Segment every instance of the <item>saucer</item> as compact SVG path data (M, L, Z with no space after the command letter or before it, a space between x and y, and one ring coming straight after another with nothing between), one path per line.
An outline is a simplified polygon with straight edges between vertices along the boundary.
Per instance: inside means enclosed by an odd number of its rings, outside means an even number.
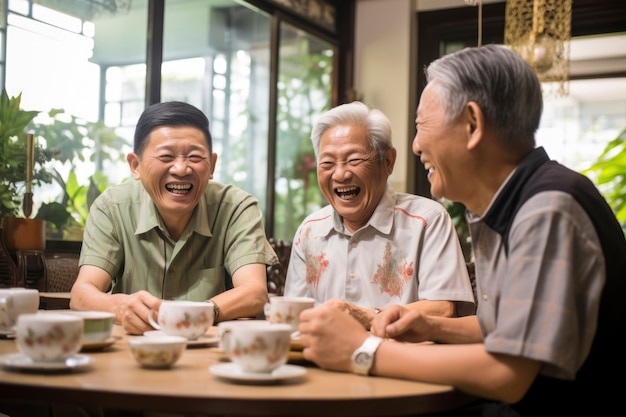
M288 363L311 363L305 359L303 355L302 351L298 351L290 350L288 356ZM208 350L214 355L217 360L224 362L232 362L221 347L212 347Z
M187 340L187 348L199 347L206 346L214 346L218 344L220 340L220 336L202 336L197 339L193 340ZM151 337L165 335L164 331L158 330L153 330L144 332L144 336Z
M257 382L274 382L299 378L306 374L306 368L296 365L291 365L287 364L279 367L271 373L253 373L243 372L239 366L233 363L219 363L208 367L211 373L219 377L234 381Z
M113 345L116 341L120 339L119 337L111 337L101 342L87 342L82 344L81 348L81 352L87 352L103 350L108 347Z
M86 355L75 355L63 361L41 362L36 362L21 353L17 353L15 354L6 354L0 356L0 365L12 370L27 371L60 371L81 370L90 366L93 362L93 358Z
M15 330L0 330L0 339L14 339L15 337Z

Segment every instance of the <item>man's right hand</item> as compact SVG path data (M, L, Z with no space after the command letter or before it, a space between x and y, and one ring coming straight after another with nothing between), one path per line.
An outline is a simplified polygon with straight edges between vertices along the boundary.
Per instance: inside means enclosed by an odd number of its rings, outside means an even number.
M142 334L146 331L153 330L153 327L149 323L148 318L151 309L157 312L162 300L152 295L146 291L142 290L132 294L114 294L116 307L115 315L118 321L123 327L128 334Z

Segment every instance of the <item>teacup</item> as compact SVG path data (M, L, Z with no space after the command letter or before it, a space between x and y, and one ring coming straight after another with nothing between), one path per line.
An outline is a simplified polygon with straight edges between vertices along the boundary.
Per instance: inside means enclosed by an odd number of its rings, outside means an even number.
M290 348L290 336L293 330L289 324L273 323L263 320L238 321L235 325L218 323L221 328L221 345L227 357L244 372L253 373L270 373L287 362Z
M275 296L270 298L268 303L264 306L264 312L267 320L273 323L285 323L291 325L292 331L296 331L298 329L299 321L299 315L303 310L314 307L316 301L312 298L306 297Z
M157 320L154 319L155 311L151 309L149 317L149 322L155 329L163 331L166 335L186 337L189 340L194 340L205 334L209 328L213 325L214 317L214 310L213 303L208 301L204 302L181 300L163 300L159 308L157 315Z
M142 337L132 338L128 341L132 355L141 366L149 368L168 368L174 365L181 357L187 345L188 338L177 336L162 335L154 337Z
M236 326L253 325L267 325L271 324L268 320L248 319L235 319L233 320L225 321L217 323L218 330L217 335L220 339L220 346L223 350L222 341L222 337L225 332L232 328Z
M36 362L62 361L78 353L81 348L83 333L83 318L66 314L23 314L18 317L16 326L15 337L20 352Z
M40 298L38 289L14 287L15 288L4 288L0 289L0 332L9 332L13 331L18 317L22 314L30 314L35 313L39 310Z
M83 335L82 343L85 345L100 343L104 342L111 337L115 320L115 316L112 312L89 310L39 310L38 314L67 314L82 317L84 322Z

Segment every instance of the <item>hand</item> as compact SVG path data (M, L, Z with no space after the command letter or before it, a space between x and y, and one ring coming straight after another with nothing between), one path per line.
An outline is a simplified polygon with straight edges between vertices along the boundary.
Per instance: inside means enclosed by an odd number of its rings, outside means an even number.
M161 299L155 297L146 291L142 290L132 294L125 295L118 301L117 306L116 316L118 320L128 334L142 334L146 331L154 329L149 323L148 318L151 309L157 311L162 301Z
M374 317L371 324L371 333L379 337L392 338L399 341L412 342L421 342L430 340L430 328L427 316L420 312L400 305L393 305L387 307Z
M339 371L352 371L352 354L363 342L369 334L360 323L339 306L332 304L324 304L316 308L304 310L300 315L300 322L299 327L301 343L305 346L303 353L305 359L312 361L322 368Z
M371 321L375 313L373 309L369 308L362 308L353 304L351 304L339 298L334 298L325 302L324 304L333 307L338 308L348 313L361 323L366 330L370 330Z

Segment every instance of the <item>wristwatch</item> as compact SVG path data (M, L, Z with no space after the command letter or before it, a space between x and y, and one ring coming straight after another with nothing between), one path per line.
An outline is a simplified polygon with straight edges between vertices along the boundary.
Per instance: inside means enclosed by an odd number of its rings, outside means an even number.
M356 374L365 375L369 375L371 369L373 365L375 354L379 346L383 340L382 338L370 334L368 337L358 349L352 354L353 370Z
M214 301L210 300L211 301L213 305L214 315L214 323L217 323L220 313L220 309L219 307Z

